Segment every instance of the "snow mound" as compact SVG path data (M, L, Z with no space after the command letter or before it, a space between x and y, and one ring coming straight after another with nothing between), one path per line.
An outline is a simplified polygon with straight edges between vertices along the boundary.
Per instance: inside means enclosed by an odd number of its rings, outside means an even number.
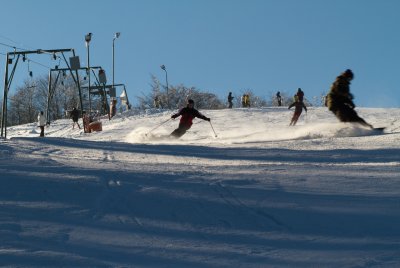
M161 141L168 142L166 141L171 141L171 137L165 131L161 132L158 130L160 132L154 132L156 131L151 132L151 129L143 127L139 127L132 131L125 137L124 141L128 143L144 143Z
M193 125L184 136L178 139L171 139L169 135L179 124L179 119L173 120L169 117L177 111L152 109L143 111L133 110L118 114L111 120L102 119L103 131L89 134L77 129L72 129L72 121L67 119L53 121L50 126L45 128L45 136L50 137L59 137L103 141L111 141L141 144L190 144L207 145L212 144L216 146L222 145L245 144L298 140L327 139L338 137L352 137L376 135L382 133L368 129L356 124L341 123L325 108L310 107L308 113L301 116L296 126L288 126L293 112L286 109L272 107L274 108L240 109L208 110L200 110L205 115L211 118L211 124L206 121L197 118L193 120ZM387 114L384 110L371 108L363 109L360 115L373 125L387 121ZM34 123L12 127L8 133L10 137L35 137L39 135ZM387 129L387 133L397 129L397 120ZM390 111L394 119L399 110Z

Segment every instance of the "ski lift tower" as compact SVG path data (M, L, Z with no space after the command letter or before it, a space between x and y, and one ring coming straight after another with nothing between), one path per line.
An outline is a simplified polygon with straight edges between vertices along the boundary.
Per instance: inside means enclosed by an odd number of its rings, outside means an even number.
M1 127L1 137L6 139L7 131L7 106L8 94L19 60L21 56L25 59L26 55L33 54L52 54L55 58L57 53L61 53L62 56L72 75L73 75L73 71L65 57L64 53L68 52L72 53L73 57L75 57L75 53L74 49L58 49L46 50L40 49L34 50L28 51L30 50L17 51L16 49L12 52L8 52L6 55L6 62L4 79L3 100L2 110ZM76 79L79 91L80 96L81 98L81 91L79 83L79 79L77 79ZM77 78L78 78L78 72L79 71L75 70L75 74ZM11 72L9 74L9 66L12 66ZM15 58L15 62L13 62Z
M57 67L49 70L49 80L48 89L47 110L47 121L49 124L50 120L50 103L52 98L53 98L60 75L71 69L72 70L78 71L82 70L86 70L89 68L85 67L80 67L79 57L78 56L74 57L70 57L70 68L61 68ZM85 87L80 87L79 85L80 109L82 113L84 110L83 104L83 100L81 94L81 90L85 89ZM79 79L77 79L73 74L72 77L76 85L80 84ZM93 71L96 69L102 69L102 67L98 66L91 66L91 70ZM53 83L53 73L57 73L57 74Z

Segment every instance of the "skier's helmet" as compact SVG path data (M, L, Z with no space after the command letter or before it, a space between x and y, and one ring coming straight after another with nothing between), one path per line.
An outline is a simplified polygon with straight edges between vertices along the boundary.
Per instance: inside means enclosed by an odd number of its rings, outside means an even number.
M191 99L190 98L187 102L187 104L194 104L194 101Z
M343 72L343 76L349 79L350 80L351 80L355 77L354 76L353 72L349 69L347 69L347 70Z

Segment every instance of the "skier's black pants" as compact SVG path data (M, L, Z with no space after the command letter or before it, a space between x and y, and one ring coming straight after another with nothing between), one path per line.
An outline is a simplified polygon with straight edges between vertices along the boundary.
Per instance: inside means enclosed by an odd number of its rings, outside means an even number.
M40 137L44 137L44 126L39 126L41 131L40 133Z
M354 109L346 105L341 105L341 106L335 109L330 109L341 122L354 122L359 123L366 126L371 127L365 120L358 116L358 115Z
M173 131L170 135L175 137L178 138L184 135L189 128L190 130L190 125L189 127L185 125L181 125L181 123L178 128Z

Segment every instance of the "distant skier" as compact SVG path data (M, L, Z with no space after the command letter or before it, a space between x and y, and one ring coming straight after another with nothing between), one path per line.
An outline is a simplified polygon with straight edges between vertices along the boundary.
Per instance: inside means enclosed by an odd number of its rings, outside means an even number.
M42 110L38 115L38 128L39 126L41 131L40 133L40 137L44 137L44 128L46 124L46 119L44 115L44 113Z
M306 107L302 101L297 100L291 104L288 108L288 109L292 109L290 108L295 107L295 110L292 118L290 124L290 126L295 126L302 112L303 108L307 113L307 109Z
M282 98L280 94L280 91L278 91L276 95L277 100L279 108L281 105L282 107Z
M78 122L79 118L79 110L78 110L74 107L70 114L71 119L72 117L73 123L73 130L75 126L75 124L77 125L80 130L81 128Z
M250 107L250 95L249 94L245 94L244 97L244 101L245 107L251 108Z
M155 108L158 108L156 109L161 108L162 108L161 101L157 95L154 99L154 103L153 103Z
M242 107L245 108L246 106L246 101L247 95L245 94L243 94L241 98Z
M187 130L191 128L193 119L196 117L200 118L207 121L211 121L209 120L211 119L201 114L198 110L194 109L194 101L190 99L189 99L187 103L187 106L181 109L178 113L171 116L172 120L180 116L182 116L179 123L179 127L173 131L170 135L174 137L178 138L182 136L186 133Z
M110 118L114 117L116 115L117 109L117 99L113 97L112 99L111 97L110 104Z
M372 125L368 124L364 119L360 118L354 109L355 105L353 102L353 96L350 92L350 82L354 77L353 72L349 69L340 74L336 79L332 85L330 91L326 97L326 105L335 115L341 122L355 122L368 127L372 129Z
M234 97L232 96L232 92L229 92L228 97L228 104L229 106L227 107L232 108L233 106L233 101Z

